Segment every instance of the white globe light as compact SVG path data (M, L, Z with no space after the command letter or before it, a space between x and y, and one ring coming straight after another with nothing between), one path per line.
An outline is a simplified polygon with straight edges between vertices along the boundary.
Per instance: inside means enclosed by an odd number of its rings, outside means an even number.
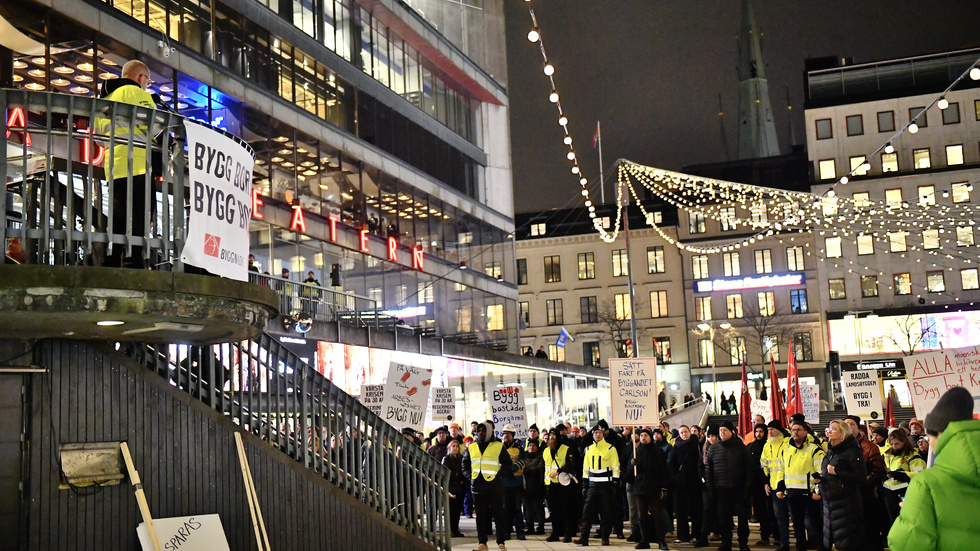
M592 204L591 200L588 200L584 203L586 207L588 207L592 206Z
M840 178L840 183L845 185L847 184L849 180L847 176L844 176ZM834 196L832 195L828 195L832 197Z
M917 124L913 122L909 125L908 130L910 134L914 134L918 132L919 129Z
M894 152L895 150L893 145L889 142L890 143L887 143L884 149L885 154L890 154Z
M538 30L535 28L528 32L527 37L530 42L534 43L538 42L540 38L540 34Z
M975 67L970 70L970 71L969 75L972 80L980 80L980 67Z
M549 101L552 103L557 103L559 100L559 96L557 92L552 92L549 96Z
M581 192L582 196L584 197L588 197L588 191L587 189L583 189Z
M543 70L545 75L547 76L551 76L555 73L555 69L554 66L549 63L546 63Z
M861 165L860 169L865 172L870 171L871 167L870 163L866 162Z
M832 189L827 191L827 196L832 198L836 196L836 192ZM842 178L841 183L845 183L846 177Z
M568 160L574 160L575 158L575 153L571 151L566 155L566 156Z
M574 174L578 174L580 171L578 166L573 166L571 170L572 173Z
M584 186L588 184L588 180L584 177L580 179L580 184ZM587 191L585 190L582 191L587 195Z
M589 212L593 212L595 211L595 207L593 206L589 206L588 208Z
M944 97L937 101L937 106L940 110L944 110L948 108L949 107L949 103L947 99Z
M566 116L562 115L558 120L558 124L561 126L565 126L568 124L568 120Z
M565 145L571 145L572 143L572 137L566 135L563 141Z

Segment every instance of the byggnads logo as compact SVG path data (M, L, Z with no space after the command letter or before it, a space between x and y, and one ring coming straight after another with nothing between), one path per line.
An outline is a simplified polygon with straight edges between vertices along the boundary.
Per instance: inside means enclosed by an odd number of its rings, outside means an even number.
M216 258L219 256L220 246L220 236L205 233L205 240L203 249L205 255L211 256Z

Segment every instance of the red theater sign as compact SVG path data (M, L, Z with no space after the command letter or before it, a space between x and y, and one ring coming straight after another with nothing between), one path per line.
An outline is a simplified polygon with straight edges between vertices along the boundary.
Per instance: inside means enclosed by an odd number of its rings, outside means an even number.
M293 204L289 230L307 234L305 211L297 204ZM265 219L260 207L264 206L263 195L260 190L252 188L252 219ZM389 235L386 239L387 260L398 263L400 245L395 237ZM420 246L412 246L411 251L411 258L412 268L420 271L424 269L424 252ZM366 229L360 229L358 233L358 243L360 252L369 254L370 232ZM329 226L328 240L336 244L338 240L337 231L337 224L339 219L331 213L327 218Z

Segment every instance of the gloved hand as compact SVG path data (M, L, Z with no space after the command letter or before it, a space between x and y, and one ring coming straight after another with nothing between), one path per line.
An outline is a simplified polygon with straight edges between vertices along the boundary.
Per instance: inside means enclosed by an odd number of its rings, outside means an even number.
M584 480L582 484L582 496L584 497L588 494L589 484L588 480Z
M894 471L890 474L892 474L892 478L898 481L903 482L910 482L910 477L906 472L902 471Z

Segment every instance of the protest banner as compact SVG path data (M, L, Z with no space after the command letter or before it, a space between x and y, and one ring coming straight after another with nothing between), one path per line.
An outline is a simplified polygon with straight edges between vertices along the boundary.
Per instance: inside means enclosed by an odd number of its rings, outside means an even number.
M218 513L185 517L180 517L153 519L153 523L161 549L167 550L196 551L231 551L228 543ZM153 551L154 547L146 529L145 523L140 523L137 528L137 533L140 544L144 551Z
M644 358L609 359L609 365L612 411L610 424L618 426L649 426L659 424L658 397L656 374L656 357Z
M358 400L371 411L379 416L381 415L384 392L384 385L372 385L362 384L361 389L361 393Z
M430 402L428 418L434 426L441 426L447 424L455 419L455 398L453 388L432 388L430 396Z
M931 412L939 398L951 387L962 386L970 392L976 403L980 397L980 346L974 346L912 355L904 358L907 379L917 419L925 419L926 415Z
M820 423L819 389L819 385L805 385L801 384L800 386L803 403L803 411L806 421L812 425Z
M399 429L410 427L419 430L423 428L432 374L431 369L425 369L399 363L390 362L388 377L385 384L381 411L381 417L394 427Z
M525 397L525 389L520 385L502 385L495 388L489 397L489 403L491 410L491 418L495 426L494 435L501 440L503 436L503 427L507 424L514 425L516 439L527 438L528 427Z
M877 420L882 418L882 396L876 371L846 371L841 373L841 380L848 415L855 415L864 420Z
M251 196L254 154L249 146L213 128L188 120L186 124L188 158L187 163L190 185L188 233L181 255L182 262L204 269L213 274L241 281L248 280L249 228L252 207Z
M752 416L760 415L764 418L766 423L770 422L772 419L772 414L770 402L767 400L760 400L756 399L751 402L750 409Z

